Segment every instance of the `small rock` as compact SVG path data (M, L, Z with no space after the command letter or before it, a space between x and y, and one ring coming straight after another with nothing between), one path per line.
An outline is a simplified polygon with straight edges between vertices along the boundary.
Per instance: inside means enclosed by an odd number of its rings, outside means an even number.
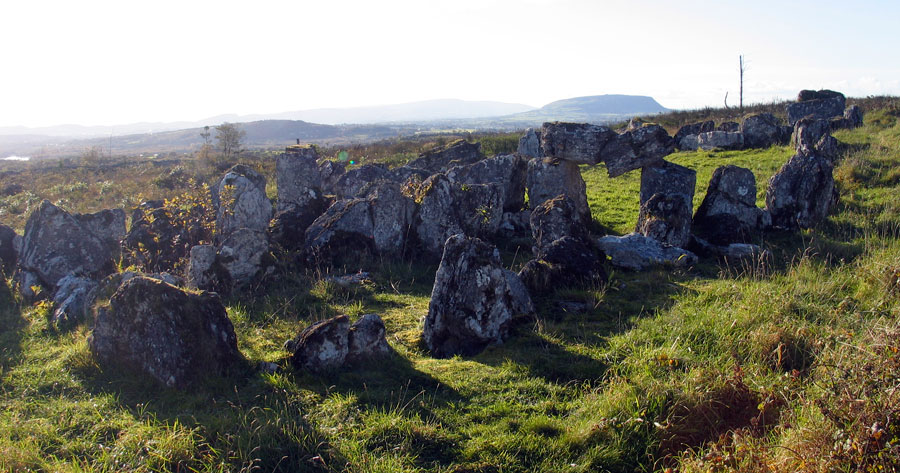
M295 366L316 373L328 372L343 366L349 350L349 342L348 338L350 326L349 317L345 315L340 315L311 325L302 331L287 347L293 352L291 360Z
M689 267L697 262L697 257L691 252L681 248L664 245L656 240L636 233L632 233L624 236L607 236L599 238L597 242L600 249L611 259L611 263L615 266L636 271L640 271L658 266Z
M367 361L373 358L382 357L391 353L392 351L385 337L386 331L385 326L381 318L376 314L365 314L349 328L347 363L354 363Z

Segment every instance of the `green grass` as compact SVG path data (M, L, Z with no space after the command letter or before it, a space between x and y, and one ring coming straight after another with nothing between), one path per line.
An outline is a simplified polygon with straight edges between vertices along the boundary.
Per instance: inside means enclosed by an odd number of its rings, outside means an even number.
M243 352L253 362L272 361L283 370L214 381L190 393L165 389L140 376L97 367L86 348L89 323L59 334L47 322L49 305L22 306L5 285L0 285L0 471L262 471L471 472L706 471L897 471L900 466L890 450L899 440L896 385L900 371L900 205L895 200L900 184L900 125L886 125L883 113L861 130L838 132L837 138L852 145L836 171L842 199L827 222L814 231L770 235L763 244L776 252L776 260L734 268L703 260L696 269L637 273L613 271L606 286L562 289L536 301L538 315L517 321L509 341L470 358L432 359L420 345L421 320L427 311L435 267L386 260L372 267L373 283L348 290L324 281L318 272L291 272L252 294L225 299ZM292 370L281 344L309 323L344 312L354 318L371 311L382 315L395 355L385 360L322 376ZM608 180L603 166L582 168L596 226L618 234L630 232L636 219L639 172ZM763 205L766 181L792 154L786 147L765 150L679 153L669 159L698 171L695 208L702 199L712 170L727 163L751 168L757 176L758 204ZM586 303L585 312L563 310L560 300Z

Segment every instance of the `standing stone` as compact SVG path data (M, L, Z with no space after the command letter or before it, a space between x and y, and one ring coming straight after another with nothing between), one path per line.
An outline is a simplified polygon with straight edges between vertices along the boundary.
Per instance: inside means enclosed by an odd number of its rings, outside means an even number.
M641 204L635 232L672 246L681 247L687 246L691 237L691 207L687 205L686 201L681 194L667 194L657 193Z
M738 150L743 148L744 144L744 138L742 134L738 132L712 131L713 132L702 133L698 135L698 145L700 149L707 150L714 150L718 149L727 150Z
M341 176L346 172L346 164L340 161L324 160L318 166L317 170L320 181L319 185L323 193L332 195L337 194L336 185Z
M221 265L228 277L231 288L239 288L245 286L267 271L269 263L267 256L269 248L265 233L247 228L242 228L233 232L223 239L218 248L216 262Z
M744 242L761 231L766 225L764 212L756 206L757 187L754 174L748 169L730 165L717 168L713 173L708 186L706 196L694 216L693 225L696 233L717 246L737 242Z
M89 340L90 350L102 364L118 365L139 371L156 379L167 386L182 389L189 388L210 375L227 374L243 364L244 359L238 350L235 332L224 307L215 293L192 294L164 282L140 276L129 279L120 285L106 305L101 302L95 304L94 328Z
M445 358L455 355L475 355L489 345L502 342L508 332L510 322L515 315L533 312L531 300L517 276L502 267L496 248L476 238L454 235L447 240L440 266L437 271L428 313L424 325L423 338L426 345L435 357Z
M630 171L644 167L660 164L663 157L674 152L674 141L668 134L664 128L658 125L646 124L639 128L628 131L611 139L601 152L600 158L606 165L609 177L616 177Z
M490 238L497 233L502 220L503 188L498 184L463 184L452 182L443 174L435 174L422 184L421 204L417 212L415 228L417 236L425 253L434 256L440 255L444 244L450 236L459 233L474 237Z
M244 165L236 165L228 171L216 187L217 203L218 201L216 226L220 239L242 228L263 232L267 231L273 212L272 205L266 194L266 180L263 176Z
M470 165L452 167L446 174L451 181L463 184L486 184L495 183L501 185L503 192L503 211L515 212L524 208L527 167L527 162L524 158L514 155L505 155L485 159Z
M586 186L579 169L578 165L571 161L548 158L530 160L528 164L528 170L526 182L529 204L533 208L561 194L566 194L574 203L579 213L585 221L591 221L591 215L586 196Z
M803 90L798 97L798 102L794 103L788 104L786 108L788 124L792 126L799 120L805 117L828 120L836 116L842 116L844 112L846 100L843 94L828 90L821 90L817 91Z
M797 121L794 126L794 130L791 139L791 145L794 146L798 153L803 154L812 154L816 152L816 145L826 136L830 135L831 127L830 120L810 118L804 118Z
M570 236L580 240L587 239L588 235L586 224L577 210L573 201L566 195L561 195L546 201L533 210L530 217L530 224L532 236L535 243L535 251L563 237Z
M397 256L401 255L406 247L416 208L415 201L403 194L400 183L392 181L377 181L370 184L362 190L371 209L372 225L372 237L375 248L379 254Z
M539 294L544 293L567 286L605 282L607 277L603 267L604 255L593 248L587 240L570 236L565 236L539 248L535 259L528 262L517 275L532 294Z
M543 151L541 145L541 136L540 131L535 132L534 128L528 128L525 133L520 139L518 144L517 151L517 155L527 158L538 158L543 157Z
M95 213L87 214L73 214L73 217L94 234L104 240L111 246L117 250L126 234L126 216L123 209L106 209Z
M285 250L297 250L303 247L305 232L313 222L323 214L331 203L324 199L312 199L304 206L293 206L285 207L276 212L268 228L268 234L270 241Z
M597 164L601 159L600 155L606 144L617 137L616 133L607 127L583 123L551 122L553 123L544 123L540 134L542 150L544 156L570 161L581 164Z
M115 255L107 242L94 234L71 215L45 199L38 208L29 218L26 224L19 261L19 265L25 270L35 273L45 287L55 289L58 281L66 275L79 275L91 278L100 278L113 271L115 267L113 259Z
M343 262L356 262L375 253L374 240L374 230L371 206L365 198L339 200L331 205L326 212L314 221L306 231L304 238L304 250L307 254L308 259L316 263L333 264Z
M746 116L741 122L740 131L743 136L744 144L744 148L766 148L776 145L785 143L787 140L783 133L783 129L780 120L771 113L760 113Z
M215 247L211 245L196 245L190 249L190 257L188 271L188 283L193 287L205 290L213 290L218 284L215 265L217 253Z
M318 154L314 147L293 146L286 149L285 153L277 156L276 161L277 210L281 211L291 207L303 208L311 201L319 201L321 197L323 180L317 164Z
M833 198L834 189L833 168L831 162L826 158L813 154L806 155L796 154L769 180L766 196L766 207L772 218L772 223L775 227L787 229L803 228L804 229L813 228L826 218Z
M407 163L407 167L422 169L432 174L447 171L451 166L471 164L479 161L485 158L481 151L481 143L469 143L464 140L457 140L441 148L436 149L423 153L417 158Z
M656 194L673 194L681 196L689 207L692 207L693 197L696 184L696 172L686 167L665 160L661 165L642 168L641 183L639 198L641 205Z

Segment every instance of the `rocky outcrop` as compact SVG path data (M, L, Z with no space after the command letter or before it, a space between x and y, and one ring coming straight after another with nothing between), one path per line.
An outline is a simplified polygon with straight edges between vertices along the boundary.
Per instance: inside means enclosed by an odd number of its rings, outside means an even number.
M527 160L515 155L505 155L485 159L469 165L452 167L445 174L450 181L465 184L486 184L495 183L501 185L503 196L503 202L502 206L504 211L515 212L524 208L527 167Z
M431 174L443 172L454 166L470 164L477 162L485 158L481 151L481 143L469 143L464 140L457 140L441 148L436 149L423 153L417 158L407 163L408 167L420 169L424 170Z
M639 271L659 266L674 267L678 268L691 266L697 262L697 256L689 251L676 247L665 245L654 239L636 233L632 233L624 236L607 236L597 239L597 245L610 259L612 265L625 269Z
M633 170L662 163L662 158L674 152L674 141L662 126L652 124L645 124L639 127L615 136L602 150L600 158L606 165L609 177L616 177Z
M783 134L784 129L779 119L770 113L759 113L746 116L742 121L740 127L740 132L743 136L743 144L745 148L765 148L786 143L789 138Z
M846 100L843 94L828 90L821 90L817 91L803 90L798 96L798 101L787 105L786 109L788 122L789 125L794 126L797 121L806 117L829 120L833 117L842 115L844 111Z
M806 229L814 227L826 218L834 197L834 189L833 168L830 160L813 153L808 155L798 154L792 157L769 181L766 196L766 209L771 215L773 225L778 228L789 229L801 228Z
M696 213L693 221L694 231L705 239L716 245L724 245L737 242L744 242L757 235L768 226L769 215L756 206L757 187L754 174L748 169L730 165L717 168L713 173L707 189L707 193Z
M324 180L317 163L318 154L315 148L311 146L292 146L287 149L285 153L278 155L276 159L277 211L281 212L290 208L304 208L311 202L322 202L322 187ZM329 180L334 177L334 172L328 176Z
M112 272L115 267L113 260L117 253L109 244L107 240L96 235L89 229L85 227L72 215L49 202L45 200L27 221L18 263L21 268L37 275L43 286L55 290L60 279L68 275L76 275L96 279Z
M393 352L385 339L385 327L380 317L375 314L366 314L351 326L347 315L342 315L313 324L303 330L293 339L285 343L285 348L292 352L291 361L298 368L317 373L325 373L342 367L346 364L359 363L385 356Z
M537 250L563 237L570 236L580 240L587 239L588 235L586 224L583 220L574 203L568 196L563 194L544 202L531 212L530 221L531 233Z
M586 239L565 236L539 248L535 259L528 262L517 274L531 294L543 294L562 287L589 284L604 283L607 278L603 265L605 259L604 255L591 246Z
M590 221L591 217L590 209L587 202L585 183L581 175L578 165L571 161L549 158L533 159L529 161L526 183L529 205L534 208L559 195L566 194L573 201L579 213L585 221Z
M715 131L715 121L705 121L682 126L676 133L673 138L675 147L681 150L696 150L699 145L697 136L701 133Z
M187 389L211 375L229 373L243 364L244 359L238 350L236 335L223 305L214 293L189 293L163 282L138 275L124 282L107 301L96 302L94 326L89 341L90 350L102 365L117 365L143 373L170 387Z
M229 170L216 186L217 215L216 228L219 237L225 237L240 229L247 229L259 232L265 232L268 228L273 212L272 205L266 194L266 178L245 165L236 165Z
M421 202L415 220L415 231L423 251L427 254L435 257L441 254L445 241L452 235L460 233L474 237L489 238L496 234L499 229L503 213L502 209L504 192L500 184L461 184L450 180L443 174L436 174L427 179L421 186Z
M540 133L541 145L543 152L543 156L570 161L574 163L596 165L601 159L601 153L606 145L618 135L608 127L583 123L551 122L553 123L544 123Z
M517 154L525 158L540 158L544 156L541 144L541 131L536 131L532 128L528 128L523 136L520 138L517 149Z
M531 313L533 308L529 295L517 275L503 268L496 248L476 238L454 235L447 240L441 262L436 274L434 286L424 326L423 339L427 347L435 357L449 357L455 355L475 355L489 345L502 342L508 332L510 323L515 315Z
M738 150L743 148L744 144L744 138L742 134L738 132L714 131L698 134L698 147L703 150Z

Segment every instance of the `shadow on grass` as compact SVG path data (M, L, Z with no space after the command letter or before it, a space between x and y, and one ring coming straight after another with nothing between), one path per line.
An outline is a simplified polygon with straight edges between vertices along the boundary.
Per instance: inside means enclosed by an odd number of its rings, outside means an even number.
M26 321L21 315L21 310L16 303L11 290L3 279L0 283L0 374L4 373L20 361L22 352L22 331L26 325Z

